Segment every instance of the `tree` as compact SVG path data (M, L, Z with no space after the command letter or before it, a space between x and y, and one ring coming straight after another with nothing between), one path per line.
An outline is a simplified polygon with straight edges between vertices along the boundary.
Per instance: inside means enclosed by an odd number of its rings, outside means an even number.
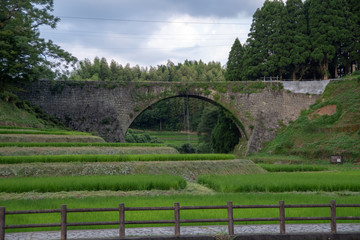
M343 7L345 3L344 0L311 0L309 7L309 29L312 48L311 57L319 64L323 80L327 80L329 76L329 64L335 57L337 49L346 38L346 24L345 13Z
M75 62L76 59L69 53L63 50L52 42L40 38L39 26L47 25L54 29L59 19L50 14L53 10L53 0L0 0L0 51L1 55L0 62L0 92L4 92L8 88L22 82L29 82L44 77L55 77L55 73L59 74L59 70L54 73L51 69L65 67L71 62Z
M229 54L226 71L226 80L229 81L241 81L242 79L242 74L244 51L243 47L240 42L238 38L236 38L234 43Z
M345 31L346 37L342 39L343 41L338 49L337 56L339 59L339 64L343 69L343 73L347 74L352 71L352 64L360 63L360 1L356 0L346 0L343 6L343 10L345 14L346 24Z
M214 152L219 153L228 153L234 150L234 148L238 143L241 136L241 135L237 127L233 122L229 116L227 116L226 112L220 109L218 117L218 121L211 134L211 145Z
M280 19L279 15L282 13L281 3L277 0L273 1L266 0L261 9L257 9L253 16L253 19L248 39L245 46L243 74L243 78L247 80L259 78L259 77L276 73L279 56L280 56L276 49L279 39Z
M291 72L292 78L295 82L296 78L296 73L299 73L299 78L300 80L307 70L306 64L307 66L308 59L310 55L310 42L309 37L307 33L307 21L306 17L304 4L302 0L287 0L286 5L286 11L287 17L284 23L285 33L287 37L288 44L286 44L287 49L286 49L289 53L289 71Z
M198 152L209 153L213 152L211 144L211 134L217 123L218 115L218 108L214 106L211 106L204 109L202 116L197 129L197 135L198 133L199 141Z
M109 81L111 76L111 71L108 64L106 59L103 57L102 59L101 57L100 64L100 69L99 76L102 81Z
M265 65L268 70L270 75L280 75L280 80L282 80L285 69L289 64L290 61L289 52L286 47L290 45L288 39L285 27L284 29L284 24L287 20L286 10L283 2L279 0L275 0L273 1L266 1L262 9L265 18L264 21L265 30L267 38L263 40L265 40L265 46L267 50L267 57L265 61Z

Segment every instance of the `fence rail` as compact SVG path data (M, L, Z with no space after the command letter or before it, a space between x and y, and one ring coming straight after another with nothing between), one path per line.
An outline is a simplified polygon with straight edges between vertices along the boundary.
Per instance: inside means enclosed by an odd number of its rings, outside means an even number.
M60 234L61 240L67 240L67 227L74 226L114 225L119 225L119 238L125 238L125 226L135 224L174 224L174 236L180 236L180 229L181 223L228 223L228 235L234 235L234 222L279 221L280 227L280 234L286 234L286 221L297 221L320 220L325 220L330 221L332 234L337 232L336 220L360 220L360 216L336 217L336 209L346 207L360 207L360 204L338 204L333 200L328 204L295 204L289 205L284 203L284 201L279 201L279 205L233 205L232 201L223 206L182 206L178 203L174 203L174 207L125 207L125 204L121 203L118 208L94 208L72 209L67 209L67 205L61 205L61 209L17 211L6 211L5 207L0 207L0 240L5 240L5 229L35 228L60 227L61 229ZM60 223L40 224L6 225L5 220L7 215L26 214L45 214L48 213L60 213ZM67 222L67 213L79 213L84 212L88 213L95 212L119 212L119 221L95 222ZM174 211L174 220L159 220L137 221L125 221L125 213L128 211ZM180 219L180 211L193 210L213 210L216 209L227 209L227 218L215 219ZM268 218L234 218L234 209L260 209L263 208L275 208L279 209L279 216ZM285 208L330 208L330 217L285 217Z

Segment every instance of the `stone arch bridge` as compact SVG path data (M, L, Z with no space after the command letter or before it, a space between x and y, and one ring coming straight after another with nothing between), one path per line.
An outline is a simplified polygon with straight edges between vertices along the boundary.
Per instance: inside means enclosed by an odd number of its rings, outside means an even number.
M275 135L275 130L280 126L296 119L299 115L302 109L307 109L320 95L328 82L241 82L129 82L105 82L83 81L54 81L43 80L24 86L24 91L17 93L20 98L40 107L46 112L57 117L68 126L75 130L91 132L96 132L107 141L125 141L125 135L133 120L144 110L155 103L167 98L188 96L202 99L221 106L230 112L243 137L241 143L243 153L249 153L256 152L260 149L263 142L271 140Z

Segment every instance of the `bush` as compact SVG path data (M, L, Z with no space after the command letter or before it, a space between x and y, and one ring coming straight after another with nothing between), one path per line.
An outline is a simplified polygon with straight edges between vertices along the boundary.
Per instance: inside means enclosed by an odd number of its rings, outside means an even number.
M188 143L183 144L181 147L179 147L175 148L181 153L187 154L191 154L196 152L195 148L190 144Z

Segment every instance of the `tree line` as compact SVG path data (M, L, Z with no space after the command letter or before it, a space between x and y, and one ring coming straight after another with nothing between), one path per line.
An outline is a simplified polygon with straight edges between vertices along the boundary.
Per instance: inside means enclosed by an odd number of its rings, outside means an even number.
M236 38L229 54L226 70L218 62L186 61L177 65L168 60L167 64L155 67L143 68L136 66L132 67L128 64L124 66L113 61L109 65L106 59L95 58L93 62L86 60L81 61L72 72L68 72L69 65L76 63L77 59L50 40L45 40L40 37L40 27L46 25L54 29L60 19L52 15L54 8L53 0L9 0L0 2L0 93L20 82L28 82L43 78L56 79L119 81L230 81L255 80L265 76L280 76L280 79L326 79L351 72L354 65L357 69L360 61L360 0L289 0L285 2L281 0L266 0L261 8L257 9L253 16L250 32L247 41L243 44Z
M340 75L348 74L353 70L353 66L358 67L360 60L360 0L305 0L289 0L285 3L281 0L266 0L261 8L257 9L253 16L252 24L248 38L244 45L237 38L231 49L228 60L226 72L226 79L230 81L249 80L259 79L263 76L279 76L281 80L285 78L295 80L304 79L327 79L331 77L336 78Z
M183 81L183 82L190 81L225 81L224 70L219 62L210 62L206 64L202 60L198 61L193 61L185 60L185 62L176 64L169 60L166 65L159 65L155 67L141 67L138 65L131 67L130 64L122 65L113 60L108 65L108 61L104 58L95 57L92 63L88 58L79 62L75 70L71 74L69 78L71 80L82 80L105 81L123 81L127 82L132 81L172 81L176 82Z

